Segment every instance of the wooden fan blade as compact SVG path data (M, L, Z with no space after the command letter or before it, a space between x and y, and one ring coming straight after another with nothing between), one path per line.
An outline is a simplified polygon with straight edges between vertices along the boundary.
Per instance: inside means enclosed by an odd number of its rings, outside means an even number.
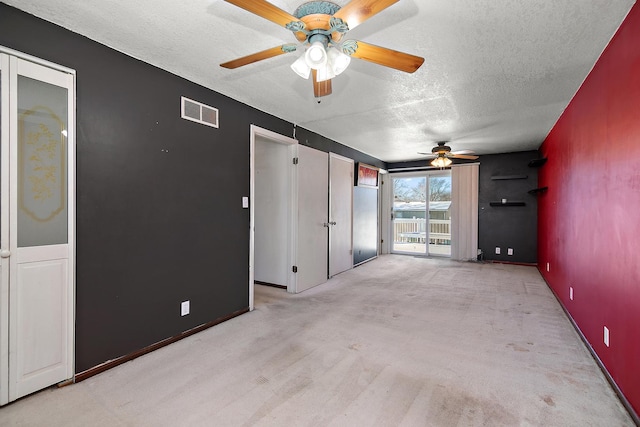
M470 160L474 160L479 158L479 156L473 155L455 154L449 154L449 157L454 158L466 159Z
M264 0L224 0L239 7L273 22L284 27L289 23L301 21L299 19L274 5Z
M219 66L230 69L233 69L256 62L290 52L285 47L291 47L295 48L295 45L282 45L259 52L240 58L221 64Z
M437 157L437 155L432 153L426 153L418 152L418 154L426 156L424 157L427 158L433 158Z
M453 154L474 154L474 151L470 150L457 150L453 152L450 153Z
M332 84L330 79L320 82L317 81L317 70L312 69L313 81L314 92L314 96L317 98L329 95L332 93Z
M399 1L400 0L353 0L341 8L333 16L341 19L348 24L349 29L353 29L360 24L378 13Z
M397 51L390 49L377 46L360 41L357 41L357 50L350 56L402 71L412 73L416 71L424 62L424 58Z

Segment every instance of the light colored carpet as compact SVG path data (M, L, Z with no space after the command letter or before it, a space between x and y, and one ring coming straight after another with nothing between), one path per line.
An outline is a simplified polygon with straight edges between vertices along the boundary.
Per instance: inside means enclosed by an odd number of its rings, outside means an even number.
M256 286L256 310L77 384L60 389L45 390L0 409L0 426L473 426L630 426L634 425L535 268L511 265L460 263L447 260L388 255L337 276L325 284L295 296L279 289Z

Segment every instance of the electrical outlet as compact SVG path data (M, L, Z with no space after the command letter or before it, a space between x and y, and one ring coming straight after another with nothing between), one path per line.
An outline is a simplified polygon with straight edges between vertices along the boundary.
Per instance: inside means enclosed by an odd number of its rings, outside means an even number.
M495 250L495 254L499 254L501 253L501 249L500 247L496 247Z
M573 300L574 298L574 294L573 287L570 287L569 292L570 290L569 295L570 293L570 300L574 301Z
M506 253L510 256L512 256L514 252L513 249L514 248L508 248L508 253Z
M188 299L187 301L183 301L181 304L181 316L184 316L189 314L190 312L190 302Z
M546 264L546 271L549 272L550 270L550 264L548 261Z
M608 348L610 345L610 334L609 330L605 325L604 328L604 343Z

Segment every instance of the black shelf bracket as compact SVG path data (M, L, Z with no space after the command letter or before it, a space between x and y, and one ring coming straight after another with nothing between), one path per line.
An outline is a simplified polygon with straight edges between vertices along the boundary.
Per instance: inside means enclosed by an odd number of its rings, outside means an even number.
M545 164L547 160L547 158L538 158L540 159L535 159L530 161L528 164L529 167L539 167Z
M502 176L493 176L492 175L491 180L511 180L522 179L526 179L529 177L526 175L504 175Z
M521 206L525 206L526 204L525 202L517 201L507 201L503 203L502 201L491 201L489 204L494 207L502 207Z
M529 194L533 194L535 195L543 193L547 191L548 189L547 185L546 187L542 187L534 189L528 191Z

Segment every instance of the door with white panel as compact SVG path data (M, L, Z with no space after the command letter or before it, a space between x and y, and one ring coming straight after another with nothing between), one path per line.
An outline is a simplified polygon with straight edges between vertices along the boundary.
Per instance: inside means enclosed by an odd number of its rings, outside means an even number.
M328 233L329 224L327 220L328 208L328 154L303 145L298 145L298 164L297 168L298 180L298 227L297 250L297 281L296 292L300 292L323 283L327 281Z
M72 72L56 69L8 54L0 54L1 66L1 179L1 233L0 352L0 404L4 404L73 376L74 228L74 98L74 76Z
M354 161L330 152L329 169L329 275L331 277L353 267L352 230L354 171Z

